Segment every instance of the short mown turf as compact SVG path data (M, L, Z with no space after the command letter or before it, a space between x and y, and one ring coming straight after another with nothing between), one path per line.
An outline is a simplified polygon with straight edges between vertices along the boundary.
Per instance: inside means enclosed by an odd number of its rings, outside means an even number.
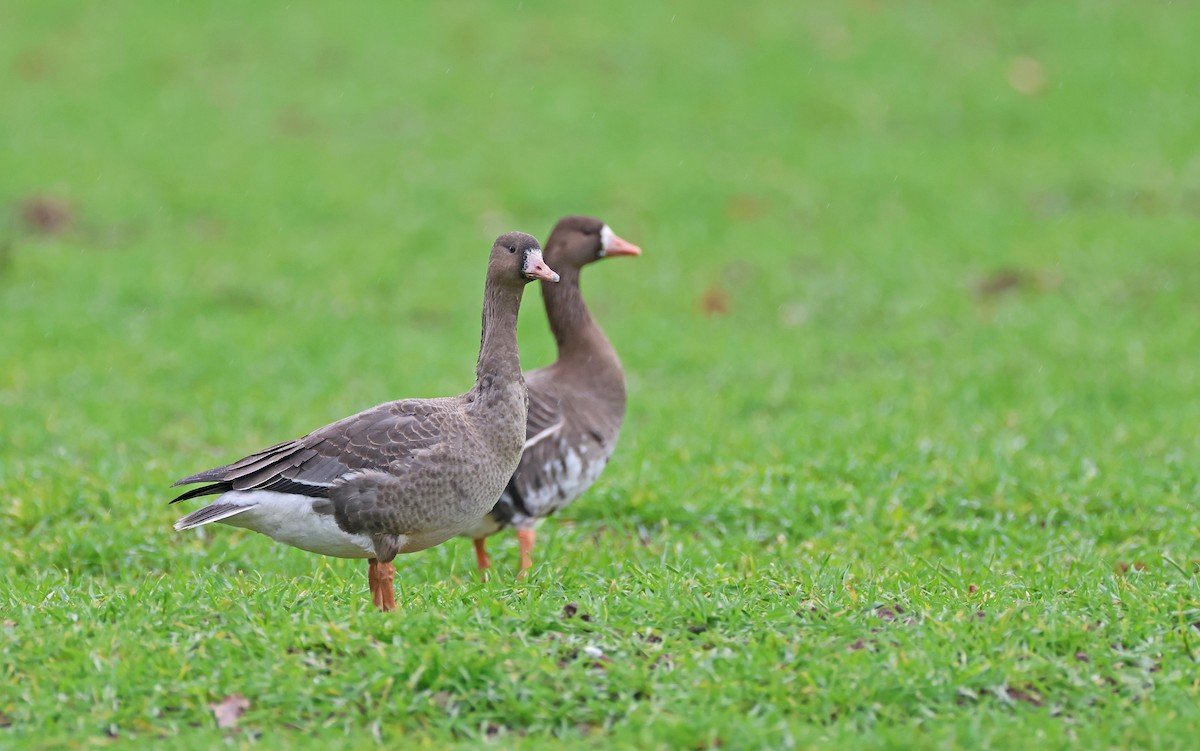
M0 748L348 748L540 747L619 748L1193 747L1200 732L1200 509L1200 102L1199 9L1185 3L788 2L409 4L26 2L0 9ZM559 215L597 214L646 253L588 268L584 291L627 366L631 407L613 464L589 495L543 526L533 575L516 582L516 541L494 537L495 577L481 584L466 540L398 560L396 614L371 610L364 563L317 558L231 527L174 534L170 482L390 398L455 394L469 387L476 352L484 257L501 230L546 233ZM554 357L535 289L520 324L523 361L530 368ZM210 708L237 694L250 706L220 729Z

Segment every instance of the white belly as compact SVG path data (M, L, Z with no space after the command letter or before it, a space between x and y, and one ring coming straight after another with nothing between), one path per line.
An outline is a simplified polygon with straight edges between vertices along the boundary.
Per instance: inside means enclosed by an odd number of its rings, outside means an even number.
M313 510L314 499L306 496L266 491L234 492L222 494L214 503L248 506L248 510L221 520L225 524L245 528L268 536L281 543L314 553L343 558L367 558L376 557L373 540L367 535L346 533L338 526L333 514L320 514Z

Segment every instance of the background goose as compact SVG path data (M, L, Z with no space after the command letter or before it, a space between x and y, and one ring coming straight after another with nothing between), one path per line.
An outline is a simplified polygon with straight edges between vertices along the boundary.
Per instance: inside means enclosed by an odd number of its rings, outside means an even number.
M579 280L582 267L603 258L620 255L640 255L640 248L620 238L600 219L573 215L558 221L545 246L546 261L561 273L561 283L541 285L549 325L557 343L558 358L552 365L525 373L529 394L525 449L518 468L494 507L466 536L473 537L478 566L482 572L491 567L484 538L509 525L516 527L520 548L520 573L531 568L536 521L564 507L584 493L597 479L615 448L625 411L626 395L623 371L615 349L592 317L582 297Z
M369 583L375 605L386 611L394 608L394 556L431 547L465 531L493 506L518 464L524 442L527 395L518 357L516 323L524 285L533 278L553 283L559 278L544 262L536 239L524 233L507 233L496 240L490 255L484 293L482 336L474 388L459 397L390 401L326 426L300 438L259 451L233 463L183 478L174 485L210 483L183 493L171 502L218 493L218 499L174 523L177 531L217 522L250 529L300 549L336 557L369 559Z

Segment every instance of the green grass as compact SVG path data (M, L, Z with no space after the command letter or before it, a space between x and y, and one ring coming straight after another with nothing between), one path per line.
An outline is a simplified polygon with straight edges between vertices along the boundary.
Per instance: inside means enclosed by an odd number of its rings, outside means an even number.
M1200 9L1185 3L610 3L585 12L542 1L390 10L378 4L14 2L0 14L0 747L346 748L475 746L612 748L903 747L1192 747L1199 732L1200 421L1199 70L1194 57ZM596 213L646 253L588 269L586 293L628 367L631 409L616 460L588 496L544 526L534 575L517 583L515 540L496 537L494 581L476 582L469 543L459 540L398 561L399 614L372 612L363 563L316 558L233 528L173 534L170 481L390 398L457 393L467 388L476 351L484 256L495 234L513 228L544 235L560 214ZM553 357L536 292L530 291L520 333L527 367ZM66 227L41 233L24 216L35 196L68 205ZM252 703L236 729L217 730L208 706L238 692Z

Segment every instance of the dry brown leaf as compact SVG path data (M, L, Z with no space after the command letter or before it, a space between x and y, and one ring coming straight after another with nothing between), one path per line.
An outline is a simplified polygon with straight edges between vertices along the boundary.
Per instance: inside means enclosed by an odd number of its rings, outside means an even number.
M240 718L250 706L249 700L241 694L233 694L226 697L220 702L209 706L220 729L227 729L236 727Z

